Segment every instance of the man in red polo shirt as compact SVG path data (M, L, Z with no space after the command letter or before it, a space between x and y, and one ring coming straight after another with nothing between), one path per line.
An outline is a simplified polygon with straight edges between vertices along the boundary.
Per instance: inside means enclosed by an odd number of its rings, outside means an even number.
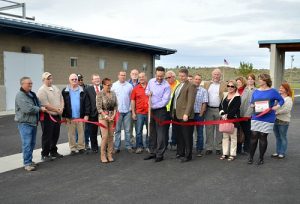
M145 90L147 86L147 78L144 72L140 72L138 76L139 84L135 86L131 94L131 102L132 116L133 120L136 120L135 126L136 134L136 153L138 154L142 153L144 148L149 152L149 150L148 131L143 141L143 127L145 124L147 128L148 114L148 97L145 93Z

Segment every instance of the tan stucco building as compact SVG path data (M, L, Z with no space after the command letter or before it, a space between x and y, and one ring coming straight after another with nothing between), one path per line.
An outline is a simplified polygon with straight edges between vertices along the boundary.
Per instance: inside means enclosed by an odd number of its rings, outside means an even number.
M162 55L174 54L176 50L116 39L77 32L71 29L64 28L31 22L0 17L0 99L0 111L12 109L13 94L10 92L16 92L19 87L19 77L26 75L32 77L33 81L36 85L35 90L41 83L41 73L45 71L51 72L54 78L54 83L62 87L68 83L68 77L70 73L79 73L83 75L86 83L90 83L90 76L94 73L99 73L101 78L106 77L116 80L118 71L123 70L128 71L128 77L131 69L135 68L146 72L148 76L152 76L155 65L155 59Z

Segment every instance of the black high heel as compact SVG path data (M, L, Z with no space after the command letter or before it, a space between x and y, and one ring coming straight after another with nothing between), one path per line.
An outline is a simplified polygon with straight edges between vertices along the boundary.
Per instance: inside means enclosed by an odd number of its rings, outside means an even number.
M253 159L251 158L249 158L247 163L249 164L253 164Z
M257 163L255 164L260 165L264 164L264 160L260 159L261 160L257 161Z

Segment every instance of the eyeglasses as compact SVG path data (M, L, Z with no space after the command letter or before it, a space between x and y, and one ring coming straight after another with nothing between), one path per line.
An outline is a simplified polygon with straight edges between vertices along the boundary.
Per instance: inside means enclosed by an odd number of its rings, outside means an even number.
M228 88L235 88L235 86L233 85L227 85Z
M83 79L79 79L78 81L83 81Z
M75 79L71 79L71 81L77 81L79 79L73 78Z

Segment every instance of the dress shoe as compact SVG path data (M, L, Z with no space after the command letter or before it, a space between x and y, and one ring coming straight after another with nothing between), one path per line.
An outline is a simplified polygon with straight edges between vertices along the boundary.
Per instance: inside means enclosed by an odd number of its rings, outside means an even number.
M113 153L116 154L116 153L120 153L120 150L118 149L114 149Z
M260 159L261 160L258 160L256 164L259 165L260 165L264 164L264 160Z
M249 164L253 164L253 159L251 158L249 158L247 163Z
M158 157L160 158L157 158L156 157L155 162L159 162L163 161L163 157Z
M155 159L156 157L156 155L150 155L144 158L144 160L146 160Z
M94 153L98 153L98 151L99 150L95 149L91 151Z
M221 155L221 150L216 150L216 155Z
M41 160L45 162L52 161L53 161L53 160L52 156L43 156L42 155Z
M70 154L72 156L76 155L76 151L71 151Z
M79 154L83 154L85 151L85 149L81 149L77 152L79 152Z
M205 154L208 155L212 154L212 150L206 150Z
M185 157L181 158L181 163L183 163L187 162L191 160L191 158L188 158Z
M56 152L57 153L49 154L53 157L51 158L63 158L63 155L60 154Z

